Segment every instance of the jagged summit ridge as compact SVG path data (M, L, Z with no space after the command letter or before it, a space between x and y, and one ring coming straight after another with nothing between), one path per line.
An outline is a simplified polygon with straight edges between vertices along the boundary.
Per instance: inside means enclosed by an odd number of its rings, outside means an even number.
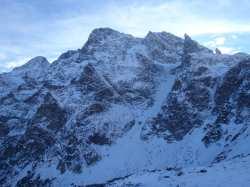
M121 40L121 38L132 39L147 40L145 41L149 40L152 43L156 42L158 46L159 45L169 45L173 48L174 48L179 44L183 43L185 48L181 49L185 52L189 53L201 51L212 53L212 50L200 45L199 43L193 40L192 39L189 35L185 33L184 35L184 39L181 38L170 33L164 31L162 32L155 32L149 31L145 37L146 38L136 38L131 35L122 33L113 29L106 27L102 27L104 28L98 28L93 30L90 34L87 41L84 45L82 49L83 51L89 46L96 44L97 44L98 47L101 43L104 43L109 42L110 44L116 40ZM48 62L46 58L41 56L37 56L32 59L24 65L33 64L41 64L41 66L48 66ZM63 59L68 58L80 52L82 50L70 50L60 55L58 59Z
M204 50L207 52L212 52L212 51L202 46L195 41L191 39L191 37L187 34L184 35L184 39L181 38L170 33L164 31L162 32L155 32L149 31L145 38L136 38L131 35L122 33L113 29L106 27L102 27L104 28L98 28L93 30L90 34L87 41L84 45L82 49L85 52L84 50L89 46L97 44L98 47L102 43L104 43L109 42L110 44L116 40L121 40L121 38L132 39L136 39L148 41L152 43L158 43L155 45L167 45L169 49L172 48L172 49L176 48L176 46L184 44L185 47L181 50L186 51L188 51L188 53L196 52L200 50ZM43 66L48 67L49 63L46 58L41 56L37 56L32 59L24 65L26 66L30 63L30 66L35 66L39 64L40 64L41 68ZM59 56L58 60L65 59L70 57L76 54L81 52L81 50L70 50L66 52ZM19 68L18 66L17 69Z

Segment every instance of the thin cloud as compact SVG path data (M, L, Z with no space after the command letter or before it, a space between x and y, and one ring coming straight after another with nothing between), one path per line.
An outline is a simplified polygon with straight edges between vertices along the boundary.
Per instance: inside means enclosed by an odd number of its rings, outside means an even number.
M222 37L217 37L212 40L205 43L205 45L212 48L216 48L220 46L223 46L225 44L226 38L227 37L220 36Z
M218 48L222 53L229 54L234 54L241 51L238 51L240 50L231 47L221 46L218 47Z
M20 65L20 62L30 56L45 56L52 60L68 49L74 49L82 47L90 32L97 27L111 27L120 31L141 37L145 36L148 31L166 31L181 36L185 33L195 36L209 33L210 35L217 34L250 32L250 22L249 17L250 1L244 0L239 3L232 0L213 0L208 2L196 0L170 0L166 1L160 0L149 0L145 2L137 0L129 0L121 1L109 0L105 1L97 0L74 0L70 1L66 0L45 1L41 0L33 1L29 0L25 1L15 0L11 1L3 0L0 9L0 25L2 29L0 31L0 42L1 54L6 57L1 59L0 71L3 71L3 64L7 67L12 67L16 65ZM227 47L223 43L227 42L220 38L212 45L216 46ZM235 36L235 42L239 40Z
M250 31L250 24L249 20L243 20L244 22L233 21L230 16L226 17L221 15L221 13L214 17L214 15L209 15L200 11L201 7L204 12L207 12L205 7L209 7L209 3L205 2L201 5L202 4L197 5L196 1L191 1L188 3L184 3L184 1L171 1L160 4L147 6L139 4L130 5L122 8L115 6L111 7L109 16L115 25L126 31L135 33L139 35L142 35L149 30L153 30L158 31L165 30L176 34L181 35L186 32L192 35L208 33L218 33L241 32L246 32ZM216 13L223 10L222 4Z

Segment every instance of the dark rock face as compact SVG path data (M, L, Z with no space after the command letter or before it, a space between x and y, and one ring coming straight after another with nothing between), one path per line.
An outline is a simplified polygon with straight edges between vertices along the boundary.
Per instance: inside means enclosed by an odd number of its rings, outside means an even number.
M166 130L170 131L175 140L181 140L192 128L196 126L196 127L200 125L200 121L196 118L196 114L189 111L188 106L183 103L178 102L177 100L178 99L173 96L173 98L169 98L167 104L168 105L163 105L161 113L155 118L153 118L152 125L153 130L157 133L161 133L166 131ZM171 137L165 137L168 139Z
M101 103L95 103L93 104L86 109L85 114L86 115L88 116L93 114L102 112L106 109L105 108Z
M248 106L248 94L250 87L248 86L249 82L249 61L243 61L233 67L227 72L222 80L220 85L217 87L214 98L215 102L215 106L213 109L214 114L216 115L216 119L213 125L210 125L209 131L208 131L203 139L204 143L208 145L217 141L221 139L223 135L222 126L227 124L234 119L236 124L246 124L249 119L248 112L245 112L244 118L241 114L245 111L247 111ZM233 137L237 137L242 133L238 133ZM244 105L243 103L244 100ZM232 138L235 139L237 138Z
M96 72L94 67L91 64L87 64L84 68L84 70L81 76L78 80L73 80L72 84L73 83L75 83L79 85L80 86L84 86L85 89L89 91L96 91L100 89L101 86L102 88L102 83Z
M92 152L85 152L84 156L83 154L85 160L87 164L88 165L89 165L93 164L99 160L100 160L100 156L96 153L91 151Z
M214 111L218 113L217 123L227 123L229 120L230 115L236 115L232 113L232 111L235 107L237 108L237 112L235 112L239 115L244 108L248 106L248 96L247 92L249 91L249 76L250 62L248 61L244 61L235 66L227 72L227 73L223 79L221 84L216 91L215 98L216 106ZM244 105L243 103L244 100Z
M191 65L192 58L192 54L198 54L203 52L208 53L213 53L213 51L209 49L202 46L195 41L191 39L191 37L186 34L185 34L184 38L184 42L182 58L182 67L187 67Z
M47 127L49 129L57 131L64 126L67 120L67 115L65 111L59 106L57 102L49 92L44 98L44 102L38 109L35 115L31 121L31 124L38 125L36 124L42 123L46 121Z
M93 184L89 185L86 185L86 187L105 187L107 185L103 184Z
M185 135L191 131L191 130L200 126L203 124L202 118L200 113L204 111L208 111L212 108L211 103L212 103L211 99L212 95L211 91L215 86L214 82L217 81L212 77L206 75L209 70L205 67L201 66L195 71L190 68L190 66L182 65L187 62L182 58L182 64L177 68L183 69L174 82L172 89L165 101L162 105L161 110L156 117L152 119L150 123L152 127L153 132L162 136L171 142L173 140L182 140ZM191 42L193 46L190 50L193 51L200 49L197 43L187 38L187 43ZM170 133L170 135L166 135L166 131Z
M217 48L216 47L215 52L216 54L221 55L223 53Z
M222 131L220 126L218 125L211 125L209 126L209 130L206 134L202 140L204 143L204 144L208 146L209 144L214 143L221 139L222 135Z
M230 104L229 100L230 98L235 92L239 87L241 85L242 81L241 77L239 77L240 71L241 71L240 67L236 66L237 67L232 68L225 76L222 82L222 84L217 90L215 96L216 108L219 113L218 120L218 122L226 123L228 120L228 116L230 112Z
M7 147L1 152L0 158L1 156L1 161L7 161L13 165L20 165L18 164L24 165L31 161L36 161L42 159L43 155L47 149L48 148L52 146L55 142L55 140L52 135L47 131L37 127L31 127L26 130L26 131L24 135L19 138L17 137L9 138L5 140L3 144Z
M103 145L107 144L109 145L111 143L109 139L110 138L108 138L103 134L98 133L94 133L94 134L88 137L89 142L95 144L99 145Z
M0 179L2 183L0 184L5 184L9 176L16 172L17 167L22 168L28 165L29 163L42 161L44 155L47 150L55 144L55 140L52 134L45 130L35 126L27 129L25 133L21 136L14 136L6 138L4 142L2 143L3 147L0 152L0 166L1 164L0 171L2 177L4 177ZM24 183L25 183L26 179L19 183L19 186Z
M59 158L60 158L57 164L57 168L62 174L67 171L72 171L72 172L77 174L81 173L84 167L85 166L89 164L93 164L100 159L100 157L96 152L96 151L89 146L83 139L79 139L79 136L77 136L76 131L74 132L66 132L64 136L62 137L64 141L63 142L62 147L58 150Z
M19 187L33 186L38 187L48 187L52 186L52 183L53 179L49 179L41 180L39 176L35 177L33 176L35 175L30 172L28 172L28 174L24 177L18 181L16 186Z
M112 29L108 28L97 28L99 29L94 29L90 35L88 40L84 47L83 48L83 49L91 45L98 45L103 41L104 41L109 37L115 37L119 36L119 32L116 31Z
M186 94L187 100L191 103L193 107L199 109L197 110L202 110L207 108L209 107L209 103L210 95L209 90L204 86L198 82L191 82L186 89Z
M187 54L199 51L199 44L195 41L191 39L191 37L186 34L185 35L184 42L184 46L183 51L184 55L188 55Z
M161 110L156 117L152 119L150 123L152 131L159 135L163 136L168 140L173 141L172 135L175 140L180 140L193 129L205 124L202 117L201 118L203 112L212 113L216 116L214 121L206 130L205 136L202 140L206 146L207 146L220 140L225 132L222 131L221 125L230 122L228 121L234 117L236 118L236 123L243 123L243 118L240 114L244 111L248 105L249 79L249 62L245 61L241 62L234 66L222 77L222 81L220 77L214 77L209 75L211 70L203 66L193 69L192 64L191 54L206 50L193 41L187 36L185 38L183 55L187 54L190 55L189 66L183 65L183 64L187 63L186 58L182 59L182 63L178 69L179 74L173 85L172 90L169 94L165 102L162 106ZM249 115L246 116L246 111L244 117L249 119Z
M97 92L95 98L97 101L101 101L110 100L114 95L114 94L111 88L103 88L103 89Z
M26 155L27 153L28 155L28 157L38 158L42 156L47 148L51 146L55 143L55 140L52 134L45 130L34 126L27 129L23 137L20 139L19 144L21 147L20 146L19 150L24 150Z
M9 133L9 129L7 125L3 123L0 122L0 137L4 137L5 136Z
M164 63L174 63L179 59L182 54L182 51L176 51L176 49L183 48L183 39L175 36L169 33L163 32L159 33L149 32L145 38L145 40L143 41L146 45L148 49L150 55L154 61L156 61ZM172 55L170 54L174 54L177 53L176 55Z
M64 53L59 56L58 60L67 59L71 57L75 54L77 54L77 51L71 50L68 51Z

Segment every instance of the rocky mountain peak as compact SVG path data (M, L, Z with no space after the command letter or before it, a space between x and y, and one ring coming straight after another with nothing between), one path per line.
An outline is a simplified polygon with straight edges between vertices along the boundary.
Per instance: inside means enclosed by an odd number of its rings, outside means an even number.
M13 71L8 74L6 74L8 78L10 74L11 76L9 77L13 80L17 80L21 78L27 77L31 78L35 80L42 79L40 78L44 77L50 66L50 64L46 58L41 56L36 56L38 57L33 58L30 60L25 64L19 67L14 68Z
M32 69L34 69L32 70L43 68L41 69L47 68L50 64L46 58L42 56L38 56L33 58L23 65L19 67L13 69L15 70L13 71L17 70Z
M109 36L113 35L111 36L113 36L122 34L120 32L110 28L106 27L102 28L97 28L92 31L90 35L90 37L97 37L101 38Z
M223 53L217 48L216 47L215 52L216 54L221 55Z
M170 186L170 182L177 177L176 184L171 186L180 186L179 179L191 175L192 180L198 176L206 177L206 173L213 173L214 162L234 161L250 154L250 130L249 126L250 118L250 61L245 60L250 56L242 53L234 55L217 55L210 50L202 46L185 33L184 39L165 32L149 32L145 38L138 38L107 28L100 28L93 31L84 47L79 50L71 50L64 53L50 65L46 58L40 57L33 58L26 64L0 76L0 186L128 186ZM143 185L149 180L144 180L139 183L124 183L124 185L109 185L110 182L121 182L130 178L136 179L138 174L152 177L155 181L149 185ZM189 173L185 168L194 168L194 172ZM155 171L162 176L154 177ZM200 166L207 168L201 170Z
M48 64L49 63L46 57L40 56L36 56L38 57L35 57L28 61L26 64L30 64L34 63L44 65L44 64Z
M117 31L110 28L96 28L98 29L94 29L89 36L89 37L84 47L94 45L99 45L105 42L109 41L116 40L123 37L128 37L129 35L121 33Z

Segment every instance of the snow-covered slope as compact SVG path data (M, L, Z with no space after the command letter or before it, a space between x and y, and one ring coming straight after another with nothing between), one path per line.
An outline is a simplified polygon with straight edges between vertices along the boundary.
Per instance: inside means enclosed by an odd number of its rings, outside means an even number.
M141 171L135 174L126 176L122 178L118 178L111 180L103 186L115 186L128 186L161 187L167 187L165 186L174 187L178 186L185 187L193 187L198 186L205 187L218 186L216 187L223 186L234 187L238 186L243 187L248 187L250 182L249 176L250 168L249 170L250 161L249 157L239 158L212 165L208 167L198 167L178 168L174 168L168 167L163 169L155 170L147 170Z
M95 185L132 186L200 186L211 185L211 180L220 181L214 185L227 182L228 178L237 174L227 169L223 170L224 165L237 169L241 172L248 171L250 167L241 168L243 162L248 163L250 136L250 56L246 54L225 55L211 51L194 41L187 35L183 39L166 32L157 33L149 32L145 38L138 38L107 28L98 28L91 33L87 42L81 49L65 52L55 61L50 64L44 57L37 57L31 60L26 64L0 76L0 185L5 186L74 186ZM245 174L241 182L232 179L231 186L247 186L250 178ZM218 180L214 172L207 172L203 175L193 171L210 167L221 175ZM176 177L175 173L181 170L188 174ZM175 168L169 174L165 168ZM222 169L226 174L221 174ZM195 176L195 180L189 179Z

